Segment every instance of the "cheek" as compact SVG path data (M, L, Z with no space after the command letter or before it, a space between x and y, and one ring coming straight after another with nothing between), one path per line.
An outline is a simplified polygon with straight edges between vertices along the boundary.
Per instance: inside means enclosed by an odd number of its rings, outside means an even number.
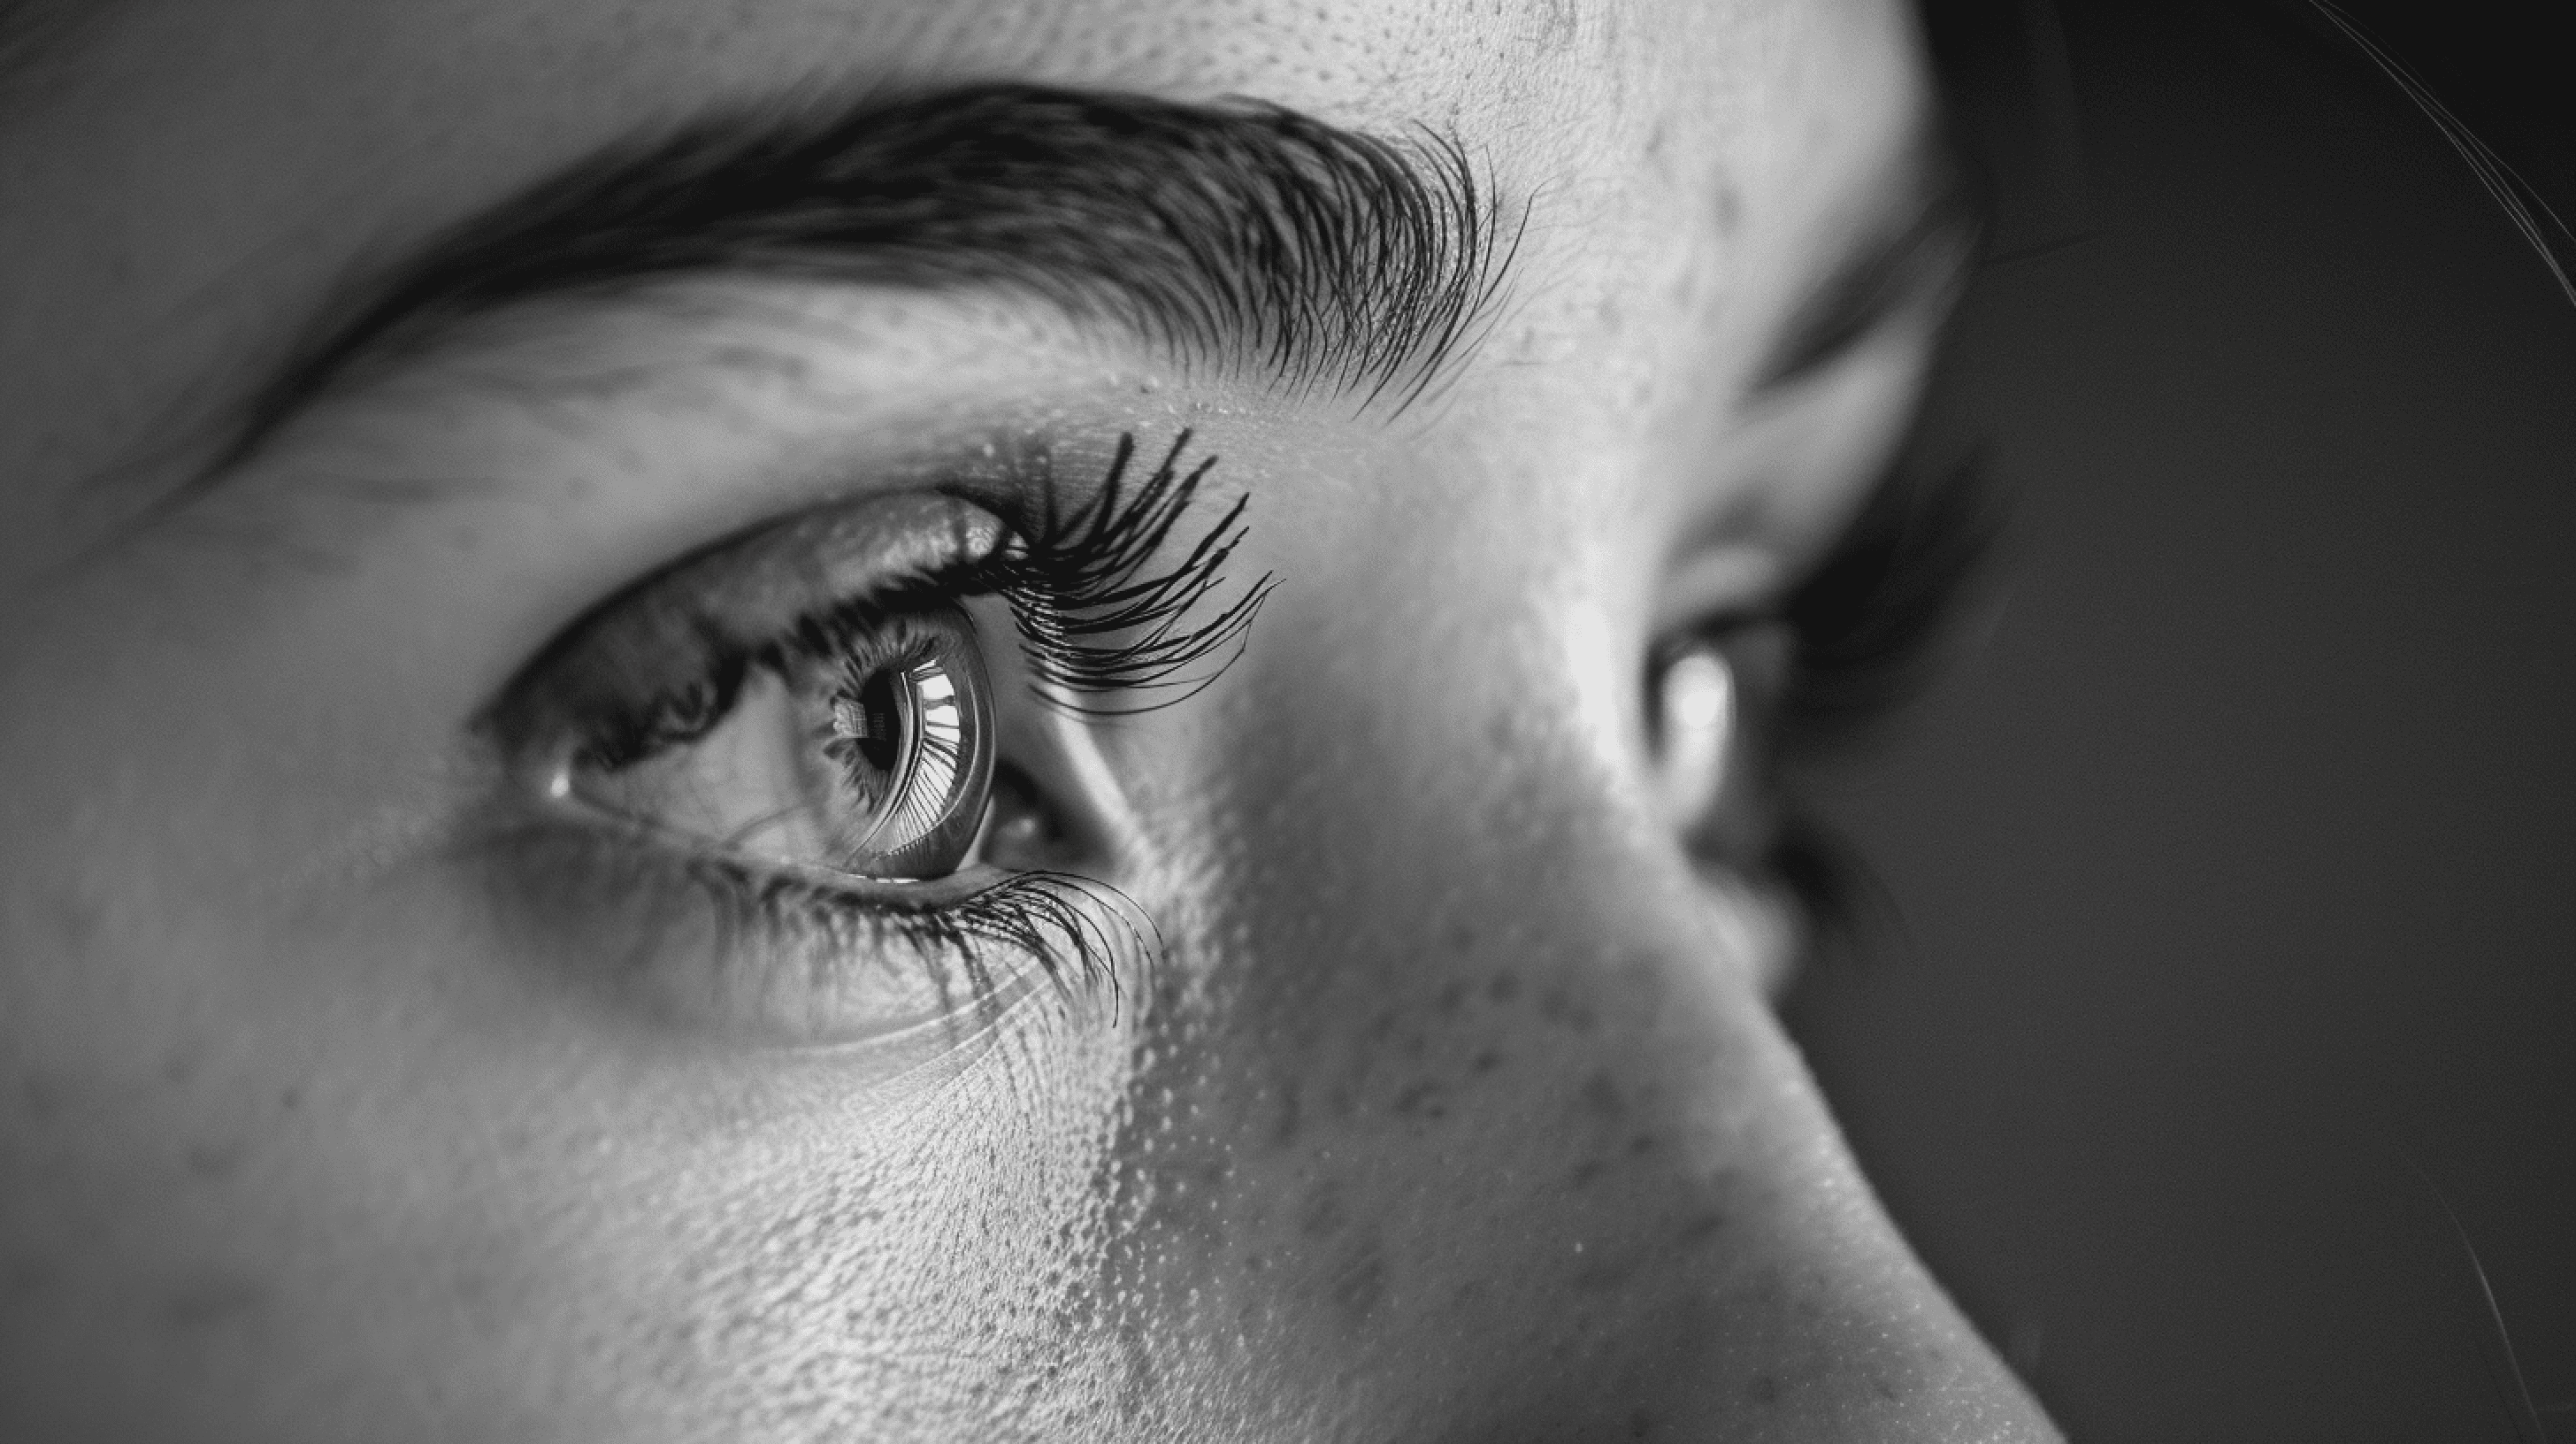
M1267 972L1202 1012L1175 988L1121 1153L1129 1178L1112 1288L1132 1333L1158 1341L1152 1373L1125 1402L1135 1426L1168 1410L1190 1421L1178 1431L1320 1437L1399 1421L1419 1437L1479 1437L1509 1396L1523 1414L1541 1400L1656 1397L1650 1376L1707 1354L1728 1285L1762 1266L1735 1225L1745 1205L1735 1167L1752 1156L1729 1146L1709 1100L1744 1096L1740 1078L1726 1076L1724 1031L1703 1016L1710 999L1672 997L1678 959L1648 956L1628 963L1581 942L1539 946L1487 907L1420 917L1343 912L1344 944L1334 952L1263 951L1247 966ZM1413 940L1402 952L1370 946L1370 934Z
M1107 1156L1125 1100L1132 1019L1038 995L993 1028L983 1044L884 1078L850 1057L753 1052L612 1027L558 990L521 986L534 961L492 945L477 954L476 909L433 887L374 895L361 918L155 946L94 923L80 949L12 953L60 989L12 991L11 1109L0 1123L0 1355L42 1370L84 1419L121 1418L120 1434L152 1438L221 1419L255 1437L329 1437L332 1399L364 1401L374 1437L864 1437L915 1429L962 1438L1046 1437L1045 1419L1093 1411L1115 1349L1083 1324L1108 1251ZM122 1413L168 1408L196 1421Z
M685 1365L673 1393L738 1437L933 1433L941 1437L1050 1437L1068 1420L1097 1414L1117 1375L1116 1346L1094 1317L1115 1219L1109 1156L1125 1100L1129 1043L1104 1017L1067 1016L1042 997L994 1036L984 1054L942 1080L835 1099L828 1065L814 1065L789 1097L764 1103L765 1118L797 1120L791 1129L760 1126L737 1146L692 1147L693 1165L723 1176L722 1191L692 1204L663 1341Z
M1123 1200L1111 1295L1131 1332L1158 1342L1128 1402L1134 1434L1331 1438L1363 1428L1415 1437L1475 1437L1508 1398L1653 1398L1658 1390L1630 1383L1708 1346L1727 1275L1757 1262L1738 1235L1735 1168L1751 1160L1712 1101L1759 1097L1758 1001L1736 972L1685 948L1695 899L1657 895L1628 829L1607 811L1593 732L1563 715L1569 689L1533 675L1512 686L1504 655L1464 668L1384 665L1381 651L1263 667L1239 703L1244 745L1206 744L1198 828L1167 850L1208 863L1164 917L1173 946L1121 1156Z

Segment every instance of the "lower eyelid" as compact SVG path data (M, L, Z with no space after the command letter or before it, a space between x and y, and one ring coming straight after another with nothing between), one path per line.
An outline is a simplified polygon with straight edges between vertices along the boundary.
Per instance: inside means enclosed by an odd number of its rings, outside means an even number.
M535 818L502 829L481 844L481 867L512 949L568 991L653 1030L755 1047L864 1049L882 1066L908 1066L985 1040L1037 999L1064 996L1068 984L1058 956L997 937L963 934L947 916L1010 878L996 872L904 889L916 898L899 905L864 901L865 886L841 894L796 877L763 875L739 864L674 850L626 830L599 828L566 818Z

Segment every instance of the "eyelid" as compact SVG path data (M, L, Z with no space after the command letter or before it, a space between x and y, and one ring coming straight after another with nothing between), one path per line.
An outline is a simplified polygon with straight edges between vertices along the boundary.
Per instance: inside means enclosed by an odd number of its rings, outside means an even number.
M721 655L746 655L788 634L816 611L892 593L911 583L980 563L998 551L1007 533L1000 519L976 504L943 494L907 491L804 514L708 547L626 588L594 607L518 673L484 711L482 725L510 755L546 765L532 755L545 740L578 731L587 720L644 702L649 678L688 680L707 674Z
M1661 636L1706 629L1716 619L1751 616L1777 609L1792 579L1786 573L1782 557L1773 549L1748 543L1714 547L1682 559L1671 571L1661 589L1654 619L1654 635Z

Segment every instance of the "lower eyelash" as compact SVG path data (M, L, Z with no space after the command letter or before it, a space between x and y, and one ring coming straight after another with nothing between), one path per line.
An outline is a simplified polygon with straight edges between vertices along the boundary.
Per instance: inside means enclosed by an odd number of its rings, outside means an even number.
M1120 891L1091 879L1053 872L1021 872L962 895L917 903L869 895L825 878L774 870L661 838L642 840L593 823L543 819L513 830L494 851L514 897L542 899L536 918L552 951L570 948L596 960L609 987L654 1011L759 1030L773 1024L799 1042L825 1041L836 1002L871 986L905 996L920 1021L989 1023L1022 995L1015 985L1042 979L1063 1007L1108 1005L1113 1021L1159 955L1159 939L1147 914ZM603 932L593 920L623 917L627 926Z
M759 643L704 641L728 635L721 627L701 628L705 675L659 690L643 685L625 709L576 719L591 732L576 755L590 765L611 766L694 740L727 711L754 669L782 669L795 659L847 652L892 624L910 603L992 593L1007 602L1041 703L1078 716L1127 716L1182 703L1216 680L1236 657L1276 580L1264 574L1207 616L1197 617L1244 537L1246 502L1238 498L1174 563L1152 573L1215 464L1214 456L1182 465L1193 435L1184 429L1139 480L1133 433L1122 434L1102 482L1070 508L1049 485L1029 522L984 561L894 582L865 596L823 605L783 634ZM563 897L589 890L593 915L648 912L622 972L691 1006L759 1013L780 993L826 1000L861 968L917 970L944 1001L954 978L965 1003L987 1008L1010 984L984 961L994 951L1026 959L1063 1000L1106 996L1114 1012L1134 976L1160 952L1150 916L1111 886L1067 873L1023 872L962 896L931 886L908 898L862 882L731 856L713 841L555 817L550 831L580 835L580 856L560 852L534 869ZM702 978L675 979L663 955L699 931L715 957ZM684 892L707 904L690 916L667 912Z
M734 922L783 928L803 927L835 935L835 944L856 932L893 935L919 953L952 956L985 993L992 983L977 955L978 944L998 944L1032 958L1063 998L1105 992L1114 1004L1123 999L1125 958L1158 956L1153 926L1140 907L1114 887L1072 874L1040 871L1018 872L959 899L914 908L856 896L827 882L754 870L722 855L708 854L689 859L694 880L732 910Z

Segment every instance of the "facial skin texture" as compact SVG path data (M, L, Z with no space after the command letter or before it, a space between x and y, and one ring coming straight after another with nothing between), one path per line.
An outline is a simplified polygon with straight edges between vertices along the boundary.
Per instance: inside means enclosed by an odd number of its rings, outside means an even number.
M1781 388L1752 383L1820 261L1894 202L1929 104L1908 16L1888 3L937 4L247 0L118 10L81 28L0 121L0 759L0 1433L12 1438L2003 1440L2053 1436L1880 1215L1763 996L1796 933L1778 889L1688 852L1647 737L1646 656L1676 626L1773 601L1853 511L1902 431L1933 323L1913 312ZM918 481L961 438L1007 428L1095 462L1122 431L1151 452L1185 426L1250 507L1236 575L1280 580L1239 662L1191 703L1111 725L1024 714L1006 739L1162 939L1119 996L1031 994L974 1045L922 1056L767 1044L688 1016L642 1016L590 962L619 921L563 927L474 824L500 783L476 718L551 637L602 598L747 525ZM731 104L1000 80L1274 103L1370 134L1453 136L1524 229L1486 328L1412 407L1181 360L1011 298L692 275L630 302L527 307L317 400L192 504L145 515L209 464L219 417L346 279L618 137Z

